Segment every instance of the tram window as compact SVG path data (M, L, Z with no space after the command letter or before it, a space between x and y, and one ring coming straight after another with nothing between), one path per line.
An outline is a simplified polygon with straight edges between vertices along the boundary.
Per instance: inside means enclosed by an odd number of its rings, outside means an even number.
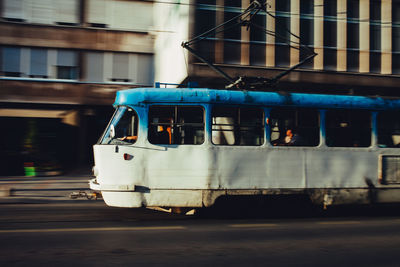
M204 143L204 110L202 107L184 106L151 106L149 109L149 142L153 144L189 144L198 145Z
M132 108L121 106L116 111L111 122L101 140L101 144L106 144L127 145L135 143L137 139L138 117L136 113Z
M382 112L378 113L377 122L378 120L378 143L379 147L400 147L400 112L388 111L386 112Z
M319 114L317 110L307 109L273 108L270 113L270 129L271 143L275 146L317 146L319 143Z
M331 147L369 147L371 143L371 116L370 112L366 111L354 110L330 110L326 112L326 144Z
M212 143L216 145L227 145L250 146L261 146L264 142L264 113L262 109L254 108L221 107L214 107L212 111Z

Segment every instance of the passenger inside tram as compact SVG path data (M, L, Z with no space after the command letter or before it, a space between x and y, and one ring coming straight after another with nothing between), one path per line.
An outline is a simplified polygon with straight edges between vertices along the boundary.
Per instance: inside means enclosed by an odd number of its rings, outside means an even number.
M153 121L154 126L149 129L149 141L154 144L172 144L172 126L173 122L172 118L156 118L154 122Z
M286 136L284 140L284 143L288 146L300 146L302 142L301 143L301 138L299 134L294 130L290 129L289 128L286 132Z
M165 126L166 125L162 126L158 126L159 130L157 133L157 139L156 143L161 144L171 144L172 138L171 127L169 126Z

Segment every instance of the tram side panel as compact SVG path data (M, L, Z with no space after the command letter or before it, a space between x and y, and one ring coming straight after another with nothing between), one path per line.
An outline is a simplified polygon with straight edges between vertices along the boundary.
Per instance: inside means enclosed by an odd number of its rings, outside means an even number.
M214 172L210 189L245 190L251 193L250 189L256 191L268 189L297 189L305 187L305 164L303 151L286 149L275 149L268 147L238 147L221 146L212 148L215 159L212 163Z
M367 180L376 183L377 181L377 153L366 149L336 148L327 148L325 149L314 149L307 154L307 188L368 188Z
M147 156L147 163L146 167L148 180L148 185L150 189L150 194L145 195L148 206L183 207L202 207L202 190L209 188L210 164L209 152L206 146L190 145L172 145L168 146L156 145L151 145L152 148L158 148L149 150Z

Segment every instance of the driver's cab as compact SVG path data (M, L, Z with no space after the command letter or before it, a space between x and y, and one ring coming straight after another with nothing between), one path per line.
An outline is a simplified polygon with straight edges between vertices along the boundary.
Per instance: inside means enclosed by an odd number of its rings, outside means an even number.
M116 110L112 119L105 132L100 140L99 144L122 145L127 145L135 143L137 141L138 131L138 116L136 112L132 108L125 106L119 106Z

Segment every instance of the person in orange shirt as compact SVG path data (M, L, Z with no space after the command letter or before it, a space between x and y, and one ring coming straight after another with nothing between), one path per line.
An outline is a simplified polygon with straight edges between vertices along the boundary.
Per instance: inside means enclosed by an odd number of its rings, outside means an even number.
M294 133L292 129L288 129L286 132L286 136L284 140L285 144L285 145L290 146L296 146L300 145L301 138L300 137L297 133Z

